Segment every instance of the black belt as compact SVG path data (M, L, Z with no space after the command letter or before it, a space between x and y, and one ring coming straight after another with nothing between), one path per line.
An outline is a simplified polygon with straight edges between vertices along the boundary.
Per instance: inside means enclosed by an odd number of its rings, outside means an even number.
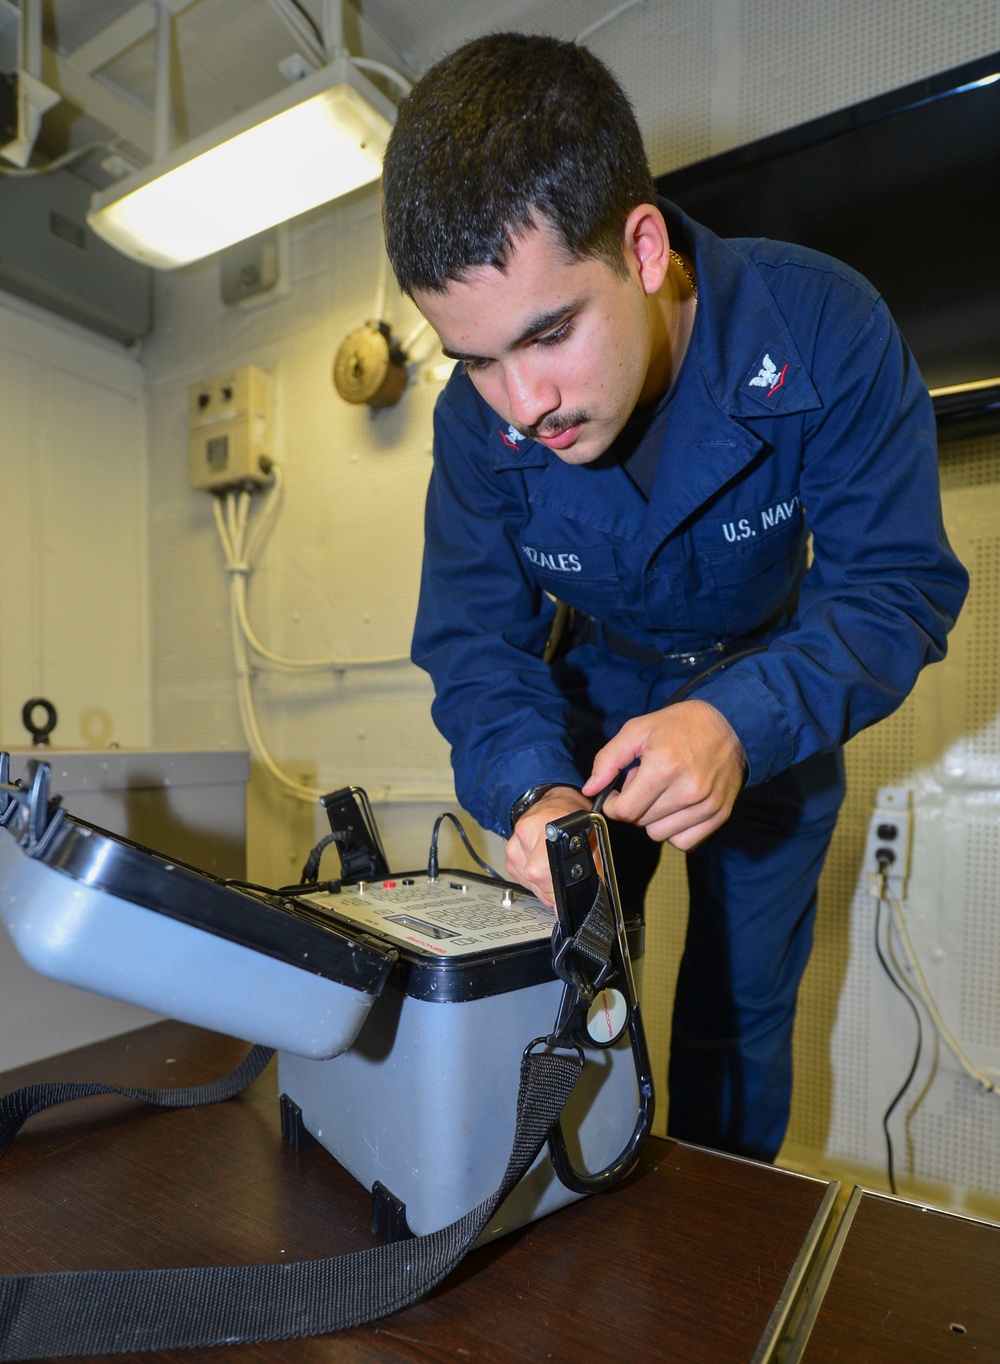
M698 650L685 650L674 652L663 652L637 642L611 629L603 623L588 615L574 610L567 634L569 648L584 644L592 644L625 659L646 666L659 666L665 663L675 663L686 667L695 668L722 658L730 651L743 650L747 641L735 641L730 644L718 641Z

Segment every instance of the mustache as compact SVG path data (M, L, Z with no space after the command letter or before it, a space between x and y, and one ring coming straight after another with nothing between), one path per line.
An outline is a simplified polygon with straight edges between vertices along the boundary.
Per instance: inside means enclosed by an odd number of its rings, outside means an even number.
M549 414L538 424L527 426L512 422L510 423L520 434L529 439L536 439L540 436L551 437L557 436L572 427L580 425L589 420L589 414L582 410L577 410L564 414Z

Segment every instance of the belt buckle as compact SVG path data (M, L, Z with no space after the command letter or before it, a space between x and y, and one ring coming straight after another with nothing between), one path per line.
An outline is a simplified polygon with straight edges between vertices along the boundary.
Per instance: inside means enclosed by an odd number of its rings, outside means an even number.
M678 653L663 656L667 659L678 662L687 667L695 667L708 657L721 654L726 650L723 641L717 641L712 645L704 650Z

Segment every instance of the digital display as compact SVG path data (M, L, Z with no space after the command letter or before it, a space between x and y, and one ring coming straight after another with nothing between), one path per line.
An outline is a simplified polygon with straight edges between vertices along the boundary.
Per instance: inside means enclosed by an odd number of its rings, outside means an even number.
M427 937L438 939L452 938L458 936L455 932L446 929L438 925L431 924L406 915L387 916L387 921L418 932Z

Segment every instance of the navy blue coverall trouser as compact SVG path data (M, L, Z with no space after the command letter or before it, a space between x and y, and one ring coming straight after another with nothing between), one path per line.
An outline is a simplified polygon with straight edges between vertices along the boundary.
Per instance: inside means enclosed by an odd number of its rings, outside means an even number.
M799 985L811 951L818 882L844 793L842 753L838 751L810 758L760 785L743 790L726 825L686 855L691 907L676 989L670 1057L668 1131L671 1137L768 1162L776 1156L787 1129L792 1086L792 1035ZM611 822L612 844L623 907L636 911L655 870L661 849L640 829Z

